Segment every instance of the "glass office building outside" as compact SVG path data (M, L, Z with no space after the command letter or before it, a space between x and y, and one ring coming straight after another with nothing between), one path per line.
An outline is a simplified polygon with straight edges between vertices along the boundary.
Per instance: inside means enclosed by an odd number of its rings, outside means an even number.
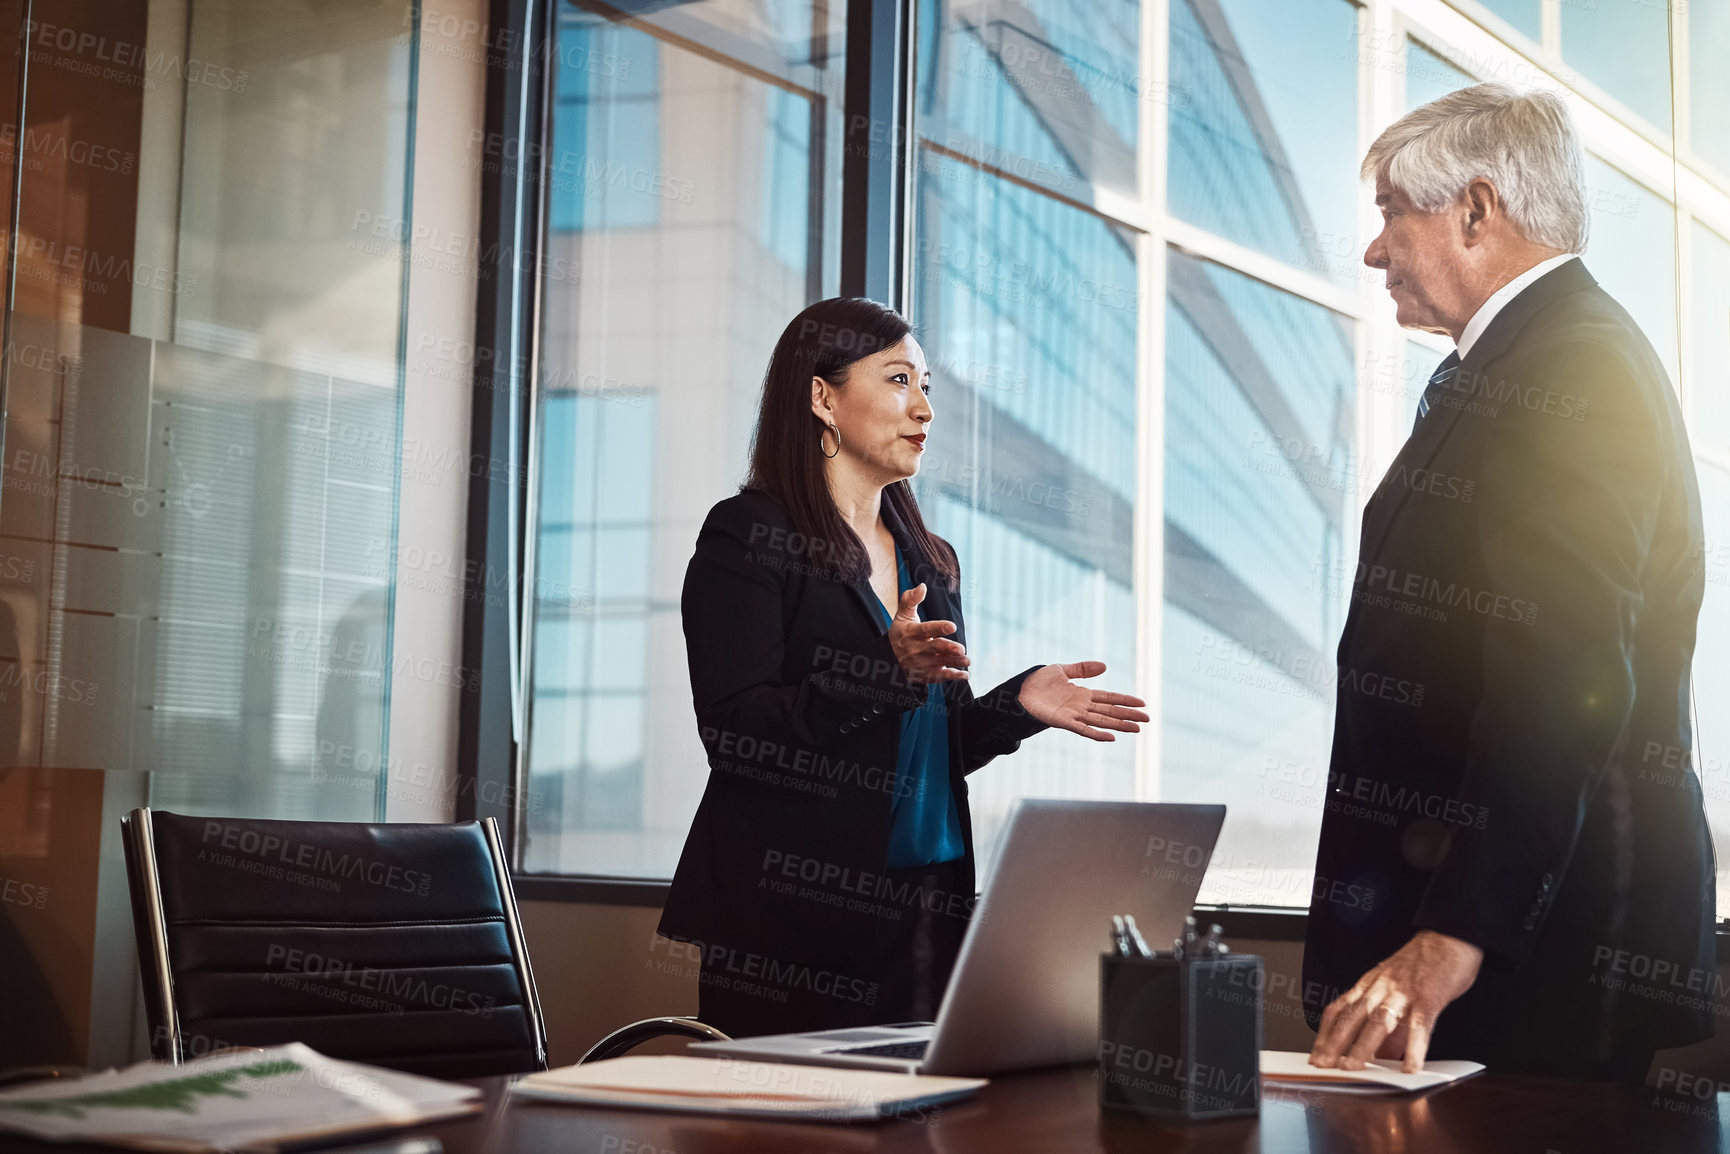
M546 165L547 204L534 437L532 628L525 658L533 669L520 860L530 870L669 877L708 771L692 718L678 603L685 564L708 507L736 490L743 473L763 365L784 324L811 300L834 294L837 285L840 71L845 9L805 4L700 0L624 25L566 2L558 6L549 56L553 97Z
M1336 674L1332 663L1356 559L1359 509L1407 433L1425 379L1450 346L1396 327L1380 275L1360 262L1379 221L1356 167L1375 133L1410 108L1480 79L1559 89L1568 98L1588 151L1589 268L1640 322L1670 370L1690 423L1709 534L1696 680L1702 727L1697 760L1715 830L1730 831L1730 737L1713 731L1711 703L1730 689L1730 308L1730 82L1713 62L1730 49L1724 6L1457 0L918 0L914 7L910 313L933 368L931 447L915 488L935 528L959 548L975 681L987 686L1034 662L1102 658L1108 684L1148 698L1157 720L1137 738L1103 746L1048 732L972 779L982 857L1016 795L1224 801L1231 810L1202 901L1305 906L1326 778ZM784 322L836 286L840 12L829 5L701 2L662 9L627 28L563 8L551 154L588 176L552 196L538 432L536 583L524 868L540 872L669 877L706 773L691 713L676 598L702 513L739 483L763 365Z

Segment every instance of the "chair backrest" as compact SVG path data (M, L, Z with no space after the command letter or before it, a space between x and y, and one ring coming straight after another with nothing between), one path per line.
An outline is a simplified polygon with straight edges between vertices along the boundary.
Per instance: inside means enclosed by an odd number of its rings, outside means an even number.
M178 1062L228 1045L271 1045L298 1040L329 1056L442 1077L470 1077L547 1068L544 1025L496 823L378 824L200 818L138 808L121 820L153 1057Z

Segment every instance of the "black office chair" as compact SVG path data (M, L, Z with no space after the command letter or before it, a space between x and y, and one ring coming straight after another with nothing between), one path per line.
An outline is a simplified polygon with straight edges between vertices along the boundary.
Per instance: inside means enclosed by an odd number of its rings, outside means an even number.
M448 825L344 823L196 818L145 808L121 820L153 1057L177 1063L227 1046L261 1046L300 1041L329 1056L451 1079L547 1068L546 1032L497 826L493 820ZM692 1019L657 1019L621 1028L584 1057L610 1056L656 1034L726 1038Z

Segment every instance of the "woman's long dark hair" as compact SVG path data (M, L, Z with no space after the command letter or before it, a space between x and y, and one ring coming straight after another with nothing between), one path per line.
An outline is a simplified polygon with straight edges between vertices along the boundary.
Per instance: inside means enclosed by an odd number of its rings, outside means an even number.
M818 301L790 321L774 348L765 376L761 404L752 445L751 465L744 490L761 490L776 498L787 510L796 527L810 542L809 559L846 581L868 576L871 564L863 544L844 519L828 487L819 440L826 427L811 410L811 379L817 375L837 387L843 387L852 363L898 343L912 331L909 322L893 308L865 297L839 297ZM885 486L882 501L940 573L947 588L954 591L959 577L955 550L926 527L907 479Z

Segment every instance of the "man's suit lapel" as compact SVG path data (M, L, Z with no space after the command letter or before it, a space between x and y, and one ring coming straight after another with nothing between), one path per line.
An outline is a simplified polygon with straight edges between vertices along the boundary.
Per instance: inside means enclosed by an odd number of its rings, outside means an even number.
M1392 463L1387 476L1411 477L1430 466L1459 421L1466 405L1483 391L1485 367L1493 363L1509 348L1535 314L1556 300L1597 283L1577 257L1539 278L1502 308L1462 360L1444 396L1419 423ZM1376 559L1395 518L1413 489L1407 484L1386 485L1386 477L1366 510L1360 565Z
M1416 472L1427 468L1444 443L1476 388L1475 364L1480 363L1475 346L1472 354L1461 362L1443 399L1434 404L1402 447L1366 509L1360 565L1376 558L1398 512L1403 506L1412 486L1405 484L1388 485L1387 477L1412 477Z

